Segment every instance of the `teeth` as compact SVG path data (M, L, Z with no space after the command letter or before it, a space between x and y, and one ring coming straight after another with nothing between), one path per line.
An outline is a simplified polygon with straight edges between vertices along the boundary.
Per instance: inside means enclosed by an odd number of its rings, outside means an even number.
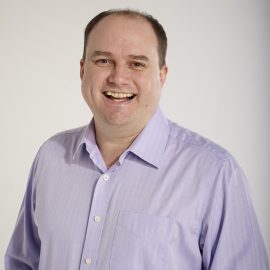
M107 91L106 90L105 95L109 96L113 96L111 97L120 99L124 98L129 98L133 96L133 94L129 93L123 93L115 92Z

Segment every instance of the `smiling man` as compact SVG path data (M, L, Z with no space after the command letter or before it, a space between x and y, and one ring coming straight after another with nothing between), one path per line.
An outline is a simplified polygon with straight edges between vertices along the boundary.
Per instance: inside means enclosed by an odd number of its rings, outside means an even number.
M128 15L113 15L105 17L94 27L86 38L87 41L84 56L81 62L81 69L82 89L83 95L94 116L96 137L103 159L108 167L114 164L122 153L127 149L132 142L142 130L152 117L158 106L162 87L165 81L167 70L164 60L159 64L158 44L158 40L152 26L144 17L131 13Z
M166 34L157 20L147 14L129 10L109 10L98 15L86 26L83 59L79 62L83 97L93 113L93 119L88 126L60 133L51 138L40 148L32 167L26 192L14 232L7 251L5 260L6 270L28 269L37 270L82 270L86 269L105 270L165 270L174 269L195 270L199 269L224 270L264 270L269 269L266 253L250 198L248 194L245 177L234 159L227 151L210 141L167 120L159 108L160 94L168 72L165 60L167 44Z

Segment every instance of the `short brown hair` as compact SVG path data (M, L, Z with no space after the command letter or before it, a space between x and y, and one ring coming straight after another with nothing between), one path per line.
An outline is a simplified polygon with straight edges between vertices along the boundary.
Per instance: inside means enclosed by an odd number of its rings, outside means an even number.
M158 47L159 63L160 68L166 64L167 39L166 33L164 29L160 23L154 17L147 13L135 10L127 9L112 9L100 13L93 18L87 25L85 29L84 36L84 41L83 60L85 60L86 56L86 50L88 39L90 33L99 21L100 21L104 18L110 15L120 15L134 17L139 17L143 18L150 23L154 31L157 38L158 43Z

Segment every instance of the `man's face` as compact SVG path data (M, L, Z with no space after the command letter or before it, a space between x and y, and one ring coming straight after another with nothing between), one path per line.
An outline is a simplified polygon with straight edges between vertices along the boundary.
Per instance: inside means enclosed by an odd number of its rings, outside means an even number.
M167 70L166 65L160 69L159 64L158 48L157 39L151 26L145 19L116 15L110 15L99 22L90 33L86 50L86 59L81 61L81 69L80 73L82 82L82 90L83 96L94 116L95 124L104 127L104 125L123 126L133 129L139 129L144 127L157 108L160 99L161 89L165 81Z

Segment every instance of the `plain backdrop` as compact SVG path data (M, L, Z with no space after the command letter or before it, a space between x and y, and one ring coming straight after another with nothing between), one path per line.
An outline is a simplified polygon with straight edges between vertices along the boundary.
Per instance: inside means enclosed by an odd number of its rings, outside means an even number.
M0 269L3 264L3 257L15 224L26 186L29 169L39 147L47 138L60 131L84 125L90 121L91 113L81 97L79 71L79 61L82 56L84 27L92 17L101 11L112 8L134 8L146 11L157 17L167 31L169 42L167 60L169 71L161 102L164 113L171 119L186 127L207 137L229 150L238 161L246 174L261 229L269 255L270 247L270 213L269 209L270 165L270 120L270 0L212 0L136 1L128 0L104 1L78 1L0 0L0 129L0 257Z

